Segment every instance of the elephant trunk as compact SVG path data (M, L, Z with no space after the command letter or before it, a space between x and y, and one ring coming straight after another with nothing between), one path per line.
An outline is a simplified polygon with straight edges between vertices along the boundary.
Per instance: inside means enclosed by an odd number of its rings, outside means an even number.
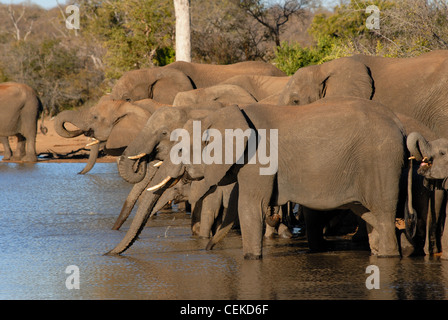
M128 249L135 241L143 229L151 215L152 209L155 205L160 197L163 191L163 189L161 192L153 193L148 192L144 195L134 218L132 222L130 227L125 236L122 240L115 248L110 251L105 254L107 255L117 255L122 253Z
M98 157L100 148L100 143L93 144L90 150L88 161L84 169L77 174L84 174L90 171L93 167Z
M425 156L429 154L429 151L430 147L428 142L427 141L420 133L416 132L411 132L408 136L406 141L407 147L412 157L413 156L418 161L422 161L422 160Z
M144 179L146 175L147 161L146 156L142 156L141 158L135 159L129 159L127 155L123 155L118 158L118 170L121 177L126 181L132 184L135 184L140 182Z
M120 214L111 230L119 230L123 223L126 221L135 205L135 204L144 191L148 186L158 169L152 165L151 164L147 166L147 172L145 178L140 182L134 185L134 186L125 201L121 210Z
M54 126L55 130L57 134L65 138L72 138L82 135L86 130L82 130L85 124L80 116L80 112L78 111L67 110L62 112L55 117ZM81 129L75 130L69 130L64 127L67 122L71 123Z

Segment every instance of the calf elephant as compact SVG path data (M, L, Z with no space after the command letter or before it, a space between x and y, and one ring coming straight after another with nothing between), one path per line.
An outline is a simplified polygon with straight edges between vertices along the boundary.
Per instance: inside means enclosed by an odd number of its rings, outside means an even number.
M237 204L245 259L260 259L262 254L263 224L268 207L283 205L290 201L317 210L329 210L339 208L350 208L369 224L369 240L372 252L380 256L398 256L399 252L394 225L399 194L399 184L407 153L404 143L405 137L401 123L391 111L379 104L368 100L353 98L345 99L326 99L304 107L283 107L281 113L276 105L252 105L242 109L232 106L218 110L201 119L202 128L213 131L214 139L219 139L232 131L249 133L250 142L245 141L242 148L227 146L227 154L225 144L213 143L206 139L200 147L201 154L210 154L212 147L216 155L227 155L229 151L234 151L226 161L208 163L193 164L190 157L197 149L197 144L193 150L175 149L171 155L188 156L189 161L178 162L167 156L162 166L167 175L164 180L160 174L155 176L151 184L154 188L151 194L146 197L145 204L151 209L163 193L173 183L173 179L181 177L186 173L189 179L198 180L199 187L205 196L214 186L238 182L239 189ZM149 217L148 211L139 211L122 241L109 254L120 254L132 245ZM161 152L159 143L142 130L139 136L125 152L127 155L152 154ZM188 132L194 132L195 121L190 119L182 128ZM157 122L160 129L152 131L162 133L171 119ZM272 162L264 160L269 148ZM254 144L254 135L258 136L259 144ZM172 152L163 147L163 153L168 154ZM294 155L290 150L298 150ZM276 153L279 159L275 164Z
M36 147L37 122L39 114L43 109L41 101L34 90L25 84L10 82L0 83L0 133L1 141L4 146L4 156L3 160L10 160L12 155L7 136L17 136L18 141L16 154L14 155L13 159L29 162L37 162ZM46 133L46 128L41 124L41 129L42 133Z
M446 124L448 120L448 50L432 51L415 58L390 58L362 55L341 58L319 65L301 68L293 75L280 96L278 103L300 105L307 104L324 97L345 96L360 97L377 101L390 108L395 112L407 115L419 121L428 127L439 137L448 138L448 128Z
M417 132L412 132L407 139L407 146L413 157L421 163L417 171L422 176L425 178L426 186L433 193L428 195L429 201L428 208L425 249L426 254L442 252L442 258L448 259L448 254L447 250L448 246L448 219L446 219L447 206L448 172L448 139L442 138L431 141L429 141L421 134Z
M215 65L192 63L178 61L162 67L158 67L129 71L124 74L113 87L111 94L112 99L119 100L135 101L148 98L151 98L159 102L167 104L173 104L175 96L179 92L208 87L219 83L236 75L247 74L256 74L274 76L285 76L285 74L274 66L270 64L258 61L252 61L244 62L228 65Z

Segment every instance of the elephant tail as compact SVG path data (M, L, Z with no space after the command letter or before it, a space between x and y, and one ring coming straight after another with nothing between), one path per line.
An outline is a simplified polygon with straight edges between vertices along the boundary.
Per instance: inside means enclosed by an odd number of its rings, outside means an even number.
M407 186L407 204L405 208L404 215L405 229L405 233L408 240L412 243L412 239L413 239L416 233L417 219L417 213L413 206L413 195L412 191L413 173L413 165L414 157L409 157L409 166Z
M48 129L49 128L45 127L44 122L45 114L43 105L40 98L36 96L38 104L38 114L41 114L42 119L41 121L40 130L42 134L46 135L48 133Z

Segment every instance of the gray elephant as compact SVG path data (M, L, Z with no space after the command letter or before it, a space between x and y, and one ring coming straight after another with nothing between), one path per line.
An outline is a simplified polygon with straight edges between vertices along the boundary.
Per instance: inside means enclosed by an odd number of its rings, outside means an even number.
M94 142L87 145L91 148L88 162L80 174L84 174L88 172L93 168L99 153L100 147L104 147L104 151L108 154L113 155L120 155L127 146L137 135L153 112L163 105L156 102L151 99L146 99L131 103L121 100L113 100L108 96L103 96L95 106L78 110L67 110L60 113L55 117L54 126L56 132L61 136L65 138L71 138L76 137L82 134L94 138ZM66 130L65 123L71 123L79 129L73 130Z
M41 101L34 90L26 84L10 82L0 83L0 133L1 141L4 147L4 155L3 160L9 160L11 159L29 162L37 162L36 147L36 143L37 125L39 114L43 109ZM9 143L8 136L16 136L18 140L16 153L13 158ZM42 123L40 130L45 134L47 130Z
M256 75L240 75L227 79L220 84L227 84L236 85L244 89L253 96L256 100L258 102L268 103L271 102L276 104L278 101L280 92L282 92L284 88L290 79L290 76L278 76Z
M219 84L210 87L191 90L178 93L175 97L173 104L175 106L185 106L194 105L199 103L212 102L214 101L219 102L225 105L238 104L251 104L258 101L249 92L237 85L223 84Z
M411 154L420 164L417 173L424 177L426 186L429 190L426 194L426 208L427 216L425 216L426 223L425 252L427 254L442 253L442 258L448 259L448 254L447 250L448 246L448 219L446 219L447 206L448 172L448 139L442 138L430 141L418 132L411 132L407 139L407 146Z
M160 119L150 132L144 129L124 153L127 159L120 171L132 178L144 175L146 167L132 155L150 155L158 159L163 155L165 160L151 183L155 188L144 198L145 206L152 208L165 190L186 173L189 179L198 180L198 188L205 196L213 186L237 182L239 187L237 205L245 259L259 259L262 255L262 244L265 215L269 207L283 205L290 201L317 210L329 210L337 208L348 208L362 217L369 225L369 240L372 252L380 256L399 256L398 245L394 225L399 194L399 184L407 153L404 143L405 139L404 130L395 115L385 107L369 100L353 98L345 99L326 99L304 107L283 107L281 113L277 106L256 104L241 109L235 106L223 108L201 119L202 127L225 136L227 131L239 129L249 133L250 143L246 140L242 148L226 146L203 141L206 146L213 145L216 154L227 155L231 150L230 161L194 164L174 161L172 157L187 155L209 154L210 150L193 144L193 150L171 149L174 145L162 142L169 134L166 128L173 118ZM120 254L130 247L141 231L150 215L147 210L137 212L128 231L123 239L109 254ZM194 116L189 121L177 124L187 132L194 132ZM273 161L264 161L268 148ZM258 156L260 161L251 162L254 156ZM298 150L298 154L292 154L289 150ZM255 134L259 143L254 144Z
M179 92L208 87L219 83L236 75L247 74L255 74L275 76L285 76L285 74L274 66L265 62L255 61L242 62L229 65L216 65L192 63L178 61L162 67L158 67L128 71L120 78L114 86L111 93L111 97L116 100L120 100L135 101L150 98L162 103L169 104L173 104L175 96Z
M448 137L448 110L447 106L448 96L448 49L430 52L414 58L390 58L362 55L341 58L319 65L301 68L293 75L280 96L278 103L288 105L301 105L310 103L324 97L345 96L352 96L375 100L390 108L395 112L407 115L419 121L435 132L438 137Z
M208 113L224 107L223 103L215 102L204 104L198 104L192 107L175 107L165 106L159 109L148 120L145 125L141 130L147 132L152 139L156 140L158 144L155 159L162 160L168 155L166 151L171 143L169 138L171 131L179 127L191 117L199 119L205 117ZM118 168L121 175L126 181L134 185L123 205L119 215L112 229L117 231L129 216L136 203L144 194L150 183L157 171L157 167L153 167L158 161L148 165L146 154L141 152L137 155L129 153L129 149L123 156L118 159ZM165 127L159 129L159 124L163 122L167 123ZM139 210L151 210L140 204ZM195 233L195 227L192 232ZM131 155L131 159L127 158ZM130 163L131 167L127 167ZM131 165L137 164L135 167Z

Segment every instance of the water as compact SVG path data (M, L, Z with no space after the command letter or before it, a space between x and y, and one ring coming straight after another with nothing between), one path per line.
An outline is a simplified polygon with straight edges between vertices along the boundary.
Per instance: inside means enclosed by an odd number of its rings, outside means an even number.
M265 241L263 261L245 261L242 256L241 239L237 232L233 232L212 251L205 251L206 240L191 237L189 215L181 211L162 213L150 221L137 242L121 257L103 256L120 241L129 225L129 221L125 223L120 231L112 231L111 228L131 187L118 176L115 163L100 163L87 175L76 175L85 165L81 163L48 163L26 164L0 163L0 292L0 299L75 299L230 300L242 299L253 300L341 299L446 299L448 294L448 261L442 261L437 257L425 257L401 259L380 259L370 256L367 250L343 242L338 244L336 251L309 255L304 239L274 239ZM370 275L365 272L368 265L377 265L379 272L379 289L367 289L366 281ZM79 289L67 289L66 280L73 275L65 271L71 264L79 268Z

